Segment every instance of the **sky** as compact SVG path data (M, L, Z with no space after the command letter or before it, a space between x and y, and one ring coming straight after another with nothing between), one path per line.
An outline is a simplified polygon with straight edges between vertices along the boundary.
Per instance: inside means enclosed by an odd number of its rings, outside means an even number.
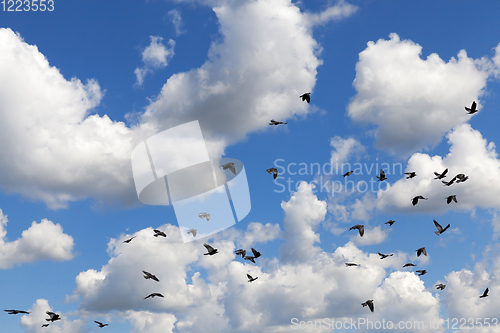
M10 1L0 4L0 275L1 309L26 310L30 314L1 314L2 331L15 333L162 332L407 332L497 332L500 319L500 161L497 150L500 97L500 4L489 1L323 0L213 0L53 1L43 10L14 4ZM139 202L132 164L132 150L149 138L166 130L198 120L209 159L229 158L241 161L248 183L251 210L243 219L219 232L184 243L182 226L173 205L150 205ZM446 182L462 172L469 180L446 186L433 175L447 169ZM252 263L235 254L235 250L255 248L263 254ZM192 141L180 140L171 148L181 155L194 151ZM62 318L45 328L46 311L56 312ZM451 227L439 236L432 220ZM201 221L192 210L196 223L218 223L215 206L211 221ZM161 282L143 279L143 269L156 275ZM206 256L205 242L219 250L214 256ZM475 101L479 111L470 115L464 110ZM143 299L152 292L160 292L165 298ZM153 228L166 232L167 238L153 236ZM426 198L414 206L410 200L419 194ZM373 299L374 313L361 304ZM275 167L279 171L276 179L265 170ZM269 127L271 118L288 124ZM298 97L310 91L310 104ZM351 226L364 225L363 237ZM448 195L456 195L457 202L445 203ZM376 180L382 168L388 179ZM407 179L404 172L416 172L415 178ZM99 329L94 320L110 325ZM415 255L424 246L428 255ZM443 291L435 287L439 282L447 285ZM379 252L393 255L380 260ZM248 283L247 274L259 279ZM489 297L479 298L488 287Z

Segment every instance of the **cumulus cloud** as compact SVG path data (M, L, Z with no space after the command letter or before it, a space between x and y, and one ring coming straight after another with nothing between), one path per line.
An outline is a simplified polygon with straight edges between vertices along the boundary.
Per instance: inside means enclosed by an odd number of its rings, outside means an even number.
M8 220L7 215L4 215L0 208L0 269L10 268L15 265L21 263L27 263L40 260L53 260L60 261L69 260L73 258L72 250L74 245L73 238L66 234L64 234L61 226L43 218L40 223L33 222L30 228L22 232L21 237L14 241L8 242L6 239L7 232L6 227Z
M358 245L372 245L381 243L386 240L388 235L389 231L383 231L379 225L373 228L367 228L365 225L365 232L362 238L359 236L359 232L356 230L353 231L357 232L358 234L350 238L351 241Z
M269 223L265 224L266 225L257 222L253 222L248 224L247 230L244 235L239 242L243 248L247 248L257 243L265 243L273 240L280 236L280 228L279 224L273 224Z
M174 26L176 32L176 36L178 36L186 32L183 28L183 22L182 17L180 11L176 9L171 9L167 14L170 20Z
M155 70L166 67L171 58L174 56L175 40L169 39L167 48L162 42L163 38L158 36L150 36L151 41L150 45L145 48L142 53L142 60L145 66L141 68L136 68L134 72L136 75L137 80L136 84L140 86L143 84L145 76Z
M360 142L353 138L342 139L341 137L337 136L331 139L330 144L334 149L332 150L330 163L333 165L339 164L341 167L341 172L345 173L352 170L344 170L343 163L348 161L354 154L358 160L364 153L366 149Z
M488 58L476 59L469 58L465 50L461 50L456 58L452 57L447 63L434 53L428 56L425 60L421 58L422 47L409 40L401 40L397 34L392 33L389 40L380 39L376 42L369 42L367 48L359 54L359 60L356 66L356 77L353 84L357 92L348 106L348 115L354 121L375 126L376 147L401 156L407 156L416 151L438 144L449 130L468 121L472 117L465 112L464 106L470 106L473 100L477 100L480 111L483 107L479 98L484 94L487 80L493 74L494 64Z
M38 299L29 311L31 314L22 316L20 322L21 326L26 332L33 333L61 333L66 332L79 333L88 332L89 330L85 328L86 324L85 320L81 319L69 320L67 314L61 314L61 312L55 311L50 307L48 301L44 299ZM48 323L45 319L49 318L45 311L50 311L61 315L61 319L52 323L47 327L41 327L42 323Z
M334 5L327 8L323 11L319 13L307 13L306 16L307 21L312 25L317 25L324 24L332 20L339 20L343 18L348 17L354 14L358 10L357 6L347 3L343 0L340 0Z

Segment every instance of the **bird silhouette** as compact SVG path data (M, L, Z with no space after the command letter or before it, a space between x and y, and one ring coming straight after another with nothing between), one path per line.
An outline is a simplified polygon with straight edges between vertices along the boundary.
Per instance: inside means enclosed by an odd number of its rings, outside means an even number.
M230 163L225 163L227 164L222 165L223 170L227 170L228 168L235 176L236 174L236 172L235 163L229 162Z
M273 174L273 178L276 179L278 175L278 170L275 168L270 168L266 170L269 174Z
M307 103L310 103L310 94L312 93L308 92L310 93L305 93L298 97L302 98L302 101L307 101Z
M403 268L413 266L418 266L416 264L410 263L405 263L407 264L403 265Z
M417 273L419 273L418 276L421 276L426 274L428 272L425 270L416 270Z
M252 263L256 263L254 259L255 259L254 257L250 256L244 256L244 258L243 256L244 260L248 260L252 262Z
M99 328L104 328L102 327L108 326L108 324L104 324L98 321L93 321L98 324Z
M261 255L262 254L253 248L251 248L252 254L253 252L253 257L255 258L259 258Z
M457 183L465 182L469 177L464 174L459 174L454 177L457 179L456 182Z
M53 322L57 320L61 320L60 315L57 314L49 311L47 311L46 314L48 314L50 317L50 319L46 319L46 321L50 321Z
M427 256L427 253L425 247L422 247L416 250L417 254L417 256L418 258L421 254L425 254L423 255Z
M489 296L488 293L489 292L489 288L486 288L484 292L480 297L480 298L484 298L488 296Z
M345 263L346 267L359 266L361 265L354 263Z
M213 255L219 252L218 251L218 250L209 245L205 243L203 245L205 246L208 252L203 255Z
M445 289L446 285L444 284L437 284L435 285L436 289L443 290Z
M433 173L438 177L434 178L435 179L441 179L445 177L446 177L447 171L448 173L448 169L446 169L440 174L436 172Z
M404 174L409 175L405 178L407 179L410 179L416 177L416 172L408 172Z
M235 253L237 255L241 255L243 259L244 256L245 258L246 252L246 250L242 249L238 249L240 250L236 250Z
M471 106L470 108L466 107L465 106L465 110L466 110L468 114L473 114L479 111L476 109L477 105L475 101L473 101Z
M342 176L345 177L346 177L351 175L354 171L349 171Z
M435 225L438 230L439 231L435 231L435 234L439 236L441 234L447 230L450 226L450 224L449 224L444 228L435 220L433 220Z
M138 236L133 236L133 237L128 239L122 242L125 243L130 243L133 239L137 237Z
M287 122L275 121L277 120L272 119L269 124L270 125L274 125L287 124Z
M5 310L4 311L9 313L7 314L21 314L19 313L25 314L29 314L31 313L23 310Z
M396 222L394 220L390 220L387 222L385 222L385 224L389 224L391 226Z
M207 212L201 212L203 213L199 213L198 215L201 219L206 218L207 222L210 220L210 214L206 213Z
M445 198L447 200L447 204L450 204L453 200L456 204L457 202L456 195L451 195Z
M457 179L456 176L454 177L449 181L448 182L446 181L442 181L442 183L446 186L451 186L455 181Z
M46 324L42 324L41 327L48 327L49 325L49 323L44 323Z
M361 304L363 307L368 306L371 312L374 312L374 309L373 300L368 300L364 303L361 303Z
M143 270L142 272L145 274L144 277L146 279L151 279L155 281L159 282L159 279L154 275L148 272Z
M163 237L167 237L167 235L163 232L159 230L155 229L153 230L155 233L154 237L162 236Z
M161 298L165 297L160 293L151 293L151 294L145 297L144 299L157 297L163 297Z
M194 238L195 236L196 238L197 233L197 229L191 229L186 233L188 234L192 234Z
M256 280L257 279L259 278L257 277L253 278L251 275L247 274L248 280L249 278L248 282L252 282Z
M364 225L358 225L360 224L356 225L350 228L349 230L357 229L358 230L361 237L364 235Z
M424 198L424 197L420 195L415 197L411 200L414 207L418 202L418 200L423 199L421 200L426 200L429 198Z
M380 171L380 176L376 176L376 177L379 181L383 181L387 179L385 176L385 173L382 168Z
M388 255L380 253L379 251L378 253L380 257L380 259L384 259L390 256L393 256L393 254L388 254Z

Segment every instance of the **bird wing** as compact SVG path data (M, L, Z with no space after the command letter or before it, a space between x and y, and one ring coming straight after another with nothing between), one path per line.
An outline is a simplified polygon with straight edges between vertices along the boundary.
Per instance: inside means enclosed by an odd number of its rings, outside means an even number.
M443 229L441 225L435 220L433 220L435 225L439 232L440 230L440 233Z
M361 238L364 234L364 227L365 226L361 225L358 227L358 228Z
M261 256L261 255L262 254L253 248L251 248L252 251L254 255L254 258L257 258Z
M213 251L215 249L213 247L205 243L203 244L209 252Z
M247 276L249 279L253 279L253 277L251 275L247 274Z
M383 178L385 177L385 173L382 168L380 171L380 177Z
M476 109L477 104L476 103L474 100L471 106L472 111L473 110Z
M374 307L373 302L367 302L369 307L372 313L373 311L374 313Z
M443 177L447 174L448 170L448 169L449 168L445 169L441 175Z
M104 324L98 321L93 321L99 325L103 325Z
M422 251L425 256L427 256L427 253L425 248L423 248Z

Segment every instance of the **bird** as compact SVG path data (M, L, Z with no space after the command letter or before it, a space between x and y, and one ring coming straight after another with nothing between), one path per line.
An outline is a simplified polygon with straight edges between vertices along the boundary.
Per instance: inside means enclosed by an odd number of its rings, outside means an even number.
M196 238L197 233L197 229L191 229L186 233L188 234L192 234L194 238L195 236Z
M425 247L422 247L416 250L417 254L417 256L418 258L421 254L425 254L423 255L427 256L427 253Z
M447 200L447 204L450 204L453 200L456 204L457 202L456 195L451 195L445 198Z
M354 171L349 171L342 176L345 177L346 177L351 175Z
M242 249L238 249L240 250L236 250L235 253L237 255L241 255L243 259L244 256L245 258L246 252L246 250Z
M466 110L468 114L473 114L479 111L476 109L477 105L475 101L473 101L471 107L472 108L465 107L465 111Z
M424 198L424 197L420 195L415 197L412 199L412 203L414 207L417 204L419 199L427 200L429 198Z
M155 229L153 230L155 233L154 237L163 236L163 237L167 237L167 235L163 232L159 230Z
M108 324L104 324L98 321L93 321L98 324L99 328L104 328L102 327L108 326Z
M236 172L235 163L229 162L230 163L225 163L227 164L222 165L223 170L227 170L228 168L235 176L236 174Z
M244 260L248 260L252 262L252 263L256 263L254 259L255 259L254 257L250 256L246 256L242 258L244 258Z
M354 263L345 263L346 267L359 266L361 265Z
M133 239L137 237L138 236L133 236L133 237L122 242L125 243L130 243Z
M307 103L310 103L310 94L312 93L308 92L310 93L305 93L298 97L302 98L302 101L307 101Z
M349 230L358 229L359 233L361 237L364 235L364 225L358 225L360 224L356 225L350 228Z
M433 220L435 225L438 230L439 231L435 231L435 234L439 236L441 234L447 230L450 226L450 224L449 224L444 228L435 220Z
M146 279L151 279L156 281L159 282L159 279L154 275L148 272L143 270L142 272L145 274L144 277Z
M47 327L50 325L47 323L43 324L42 323L41 327Z
M17 314L21 313L25 314L29 314L31 313L26 311L20 310L4 310L4 311L9 313L7 314Z
M261 253L256 250L253 248L251 248L251 250L253 254L253 256L255 259L261 256Z
M403 265L403 268L413 266L418 266L416 264L410 263L405 263L407 264Z
M203 213L199 213L198 215L201 219L206 218L207 222L210 220L210 214L206 213L207 212L201 212Z
M459 174L454 177L456 178L457 178L456 184L457 183L465 182L469 177L464 174Z
M46 319L46 321L50 321L53 322L57 320L61 320L60 315L57 314L49 311L45 312L50 316L50 319Z
M445 177L446 177L447 171L448 173L448 169L446 169L440 174L436 172L433 173L438 177L434 178L435 179L441 179Z
M480 297L481 298L487 297L488 296L489 288L486 288L484 292Z
M405 178L407 179L410 179L414 177L416 177L416 172L408 172L404 174L409 175Z
M416 270L417 273L419 273L418 276L421 276L426 274L428 272L425 270Z
M383 254L379 252L378 253L380 257L380 259L385 259L386 257L393 256L393 254L388 254L390 255Z
M209 245L205 243L203 245L205 246L208 252L203 255L213 255L219 252L218 251L218 250Z
M144 299L146 299L150 297L153 298L156 296L159 297L165 297L160 293L151 293L151 294L145 297Z
M361 303L361 304L363 307L368 306L372 313L373 311L374 313L374 309L373 300L368 300L364 303Z
M259 278L257 277L253 278L251 275L247 274L248 280L249 278L248 282L252 282L256 280L257 279Z
M385 176L385 173L382 168L380 171L380 176L376 176L376 177L379 181L383 181L387 179Z
M276 121L273 119L272 119L269 124L270 125L274 125L287 124L287 122Z
M456 179L456 177L452 178L450 181L446 182L448 181L442 181L442 183L446 186L451 186L454 182Z
M394 220L390 220L387 222L385 222L385 224L389 224L391 226L396 222Z
M278 175L278 170L275 168L270 168L266 170L269 174L273 174L273 178L276 179Z
M446 285L444 284L437 284L435 285L436 289L443 290L445 289Z

